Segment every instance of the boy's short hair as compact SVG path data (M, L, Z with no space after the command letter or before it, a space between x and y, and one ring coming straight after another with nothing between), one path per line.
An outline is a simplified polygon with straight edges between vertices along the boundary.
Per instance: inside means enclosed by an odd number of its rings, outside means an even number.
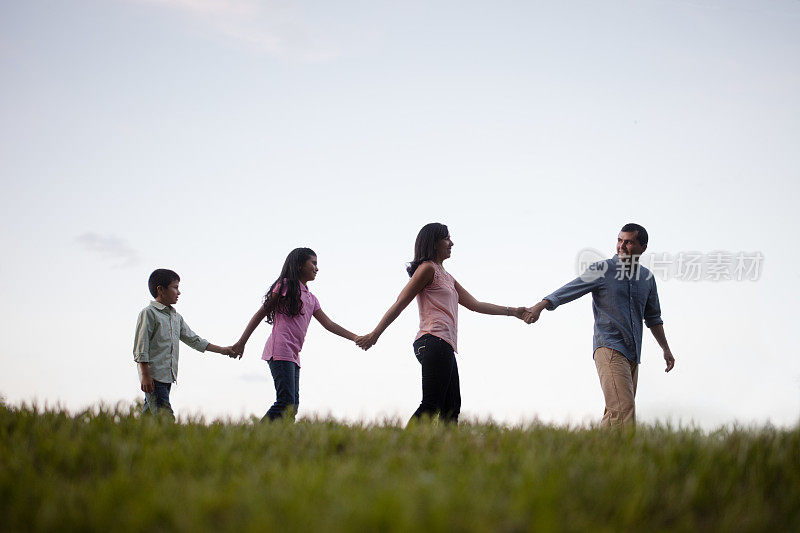
M158 296L157 286L161 286L166 288L174 281L180 281L179 275L174 271L167 269L157 269L152 272L149 278L148 283L149 290L154 299Z

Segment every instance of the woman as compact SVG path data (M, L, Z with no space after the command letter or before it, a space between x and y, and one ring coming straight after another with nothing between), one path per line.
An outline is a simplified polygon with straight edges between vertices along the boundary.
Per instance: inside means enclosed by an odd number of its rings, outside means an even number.
M522 320L525 307L512 308L478 301L463 288L443 267L443 261L450 257L453 245L447 226L439 223L430 223L423 227L416 238L414 259L407 268L410 279L396 300L370 334L355 338L357 345L366 350L375 344L382 333L401 313L416 296L419 308L420 328L413 344L415 354L422 367L423 400L411 419L439 414L441 420L457 423L461 403L458 371L455 355L457 348L458 303L470 310L485 314L514 316Z

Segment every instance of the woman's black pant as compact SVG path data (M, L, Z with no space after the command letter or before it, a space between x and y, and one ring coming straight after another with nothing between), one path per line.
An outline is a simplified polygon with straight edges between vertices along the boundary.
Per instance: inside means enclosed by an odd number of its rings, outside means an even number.
M422 368L422 400L420 405L413 415L412 420L427 416L432 417L438 413L441 420L448 422L457 422L461 405L460 388L458 370L453 347L447 342L431 334L425 334L413 343L414 352Z

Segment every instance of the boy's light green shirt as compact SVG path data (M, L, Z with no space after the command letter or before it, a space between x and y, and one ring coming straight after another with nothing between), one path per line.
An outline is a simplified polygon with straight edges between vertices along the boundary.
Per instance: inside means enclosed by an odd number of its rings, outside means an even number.
M151 377L155 380L166 383L176 382L178 373L179 341L182 341L191 347L201 352L205 351L209 343L200 337L191 330L182 317L172 306L168 306L156 301L151 301L150 305L140 312L137 323L133 349L134 359L137 363L148 363ZM139 371L141 379L141 370L138 364Z

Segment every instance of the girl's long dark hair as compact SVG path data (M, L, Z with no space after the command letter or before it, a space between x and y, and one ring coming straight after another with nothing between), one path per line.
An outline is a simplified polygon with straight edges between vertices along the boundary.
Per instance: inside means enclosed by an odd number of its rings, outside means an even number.
M290 316L298 316L302 311L302 305L300 285L300 269L311 257L315 257L316 253L309 248L296 248L288 254L279 277L270 287L264 298L264 305L267 311L266 322L274 325L275 314L280 313ZM276 294L272 294L277 286ZM282 296L285 289L286 295Z
M414 250L414 258L412 262L408 264L407 271L410 278L422 262L436 259L436 250L435 246L438 241L447 238L449 231L446 225L439 223L429 223L421 228L416 238Z

